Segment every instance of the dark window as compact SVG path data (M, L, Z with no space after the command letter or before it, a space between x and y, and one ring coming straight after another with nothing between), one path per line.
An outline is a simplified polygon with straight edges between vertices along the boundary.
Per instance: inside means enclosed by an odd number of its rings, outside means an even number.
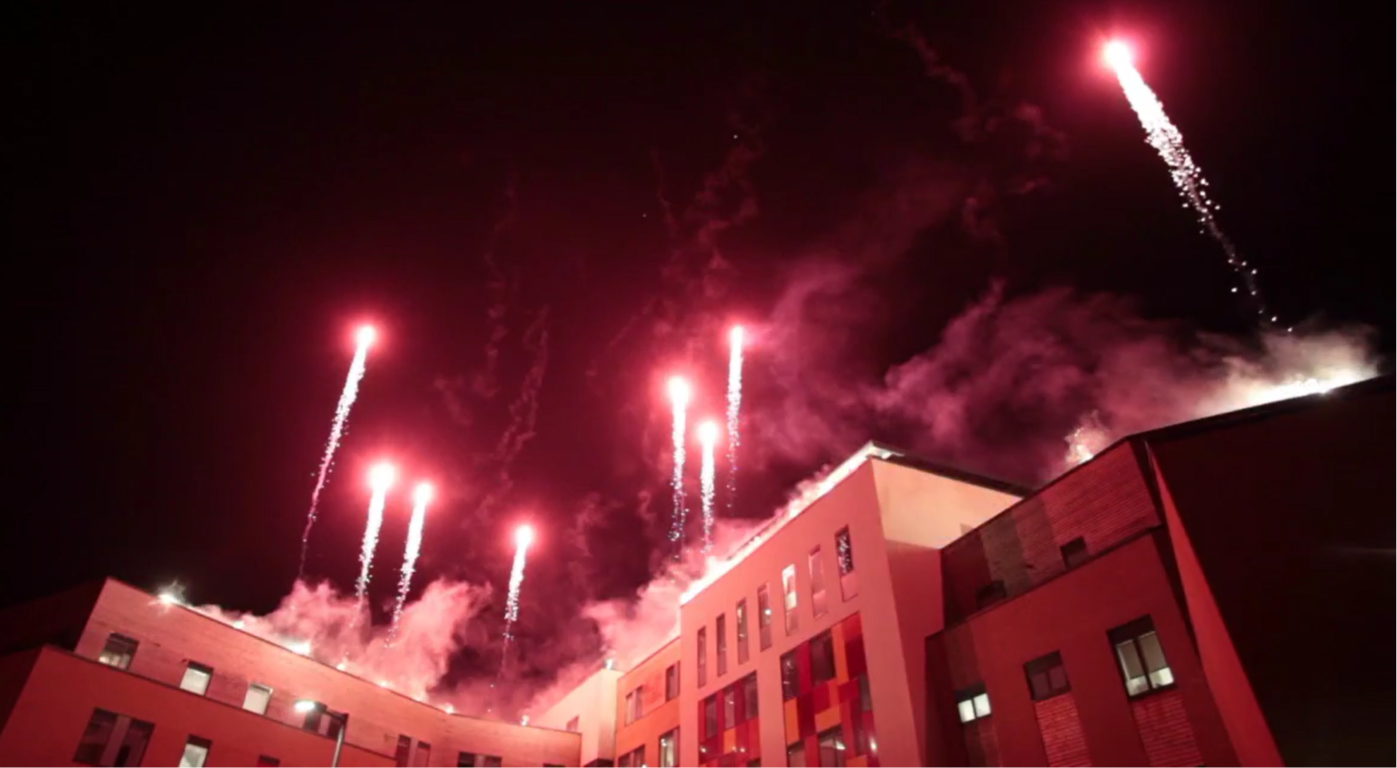
M115 757L114 766L137 766L141 765L144 754L152 736L154 728L152 723L136 720L131 720Z
M641 766L645 765L645 748L643 745L620 757L617 763L618 766Z
M191 734L187 739L181 759L179 764L180 768L202 768L206 764L211 746L211 741Z
M704 724L703 737L705 740L712 737L718 733L718 698L716 694L706 698L703 703Z
M660 736L659 741L659 768L673 768L679 765L679 730L676 728Z
M856 704L857 708L852 718L852 728L854 740L854 754L861 755L871 755L871 739L863 717L857 713L872 712L872 703L868 685L868 675L862 675L857 678L859 700Z
M739 693L737 686L730 686L723 690L723 728L730 729L736 725L737 719L737 709L736 704Z
M502 765L502 759L500 756L488 755L481 756L480 768L500 768Z
M783 700L789 700L795 698L799 692L799 672L795 652L789 652L781 657L780 662L782 681L782 690Z
M207 691L212 675L213 669L206 665L190 661L187 665L179 687L184 690L199 695L204 695Z
M1073 568L1085 562L1088 558L1088 553L1085 540L1081 537L1078 537L1061 546L1061 555L1065 566L1069 569Z
M1070 685L1067 674L1059 653L1054 652L1025 664L1025 668L1032 699L1038 701L1048 699L1069 691Z
M304 730L316 733L320 733L320 727L326 708L323 703L315 702L305 714L305 718L302 726Z
M104 646L98 657L98 662L123 670L128 669L138 646L138 641L117 633L112 633L108 637Z
M770 604L769 589L767 585L763 584L758 589L757 595L758 599L758 615L760 647L764 651L772 645L771 629L772 619L772 612Z
M836 727L818 734L819 757L821 766L845 766L845 746L843 739L841 727Z
M836 557L840 581L842 598L846 601L858 595L858 586L857 575L855 571L849 529L847 525L836 533Z
M680 669L679 662L666 667L665 680L665 700L669 701L677 698L680 692Z
M747 764L748 768L760 768L761 764L760 758L752 758Z
M813 683L817 685L835 678L834 646L831 634L827 631L817 636L810 641L812 674Z
M458 753L458 759L457 764L458 768L476 768L477 762L476 754L468 752L462 751Z
M859 689L859 703L861 712L871 712L873 708L872 705L871 693L869 687L869 680L866 674L858 677Z
M401 734L398 738L395 751L395 765L401 768L406 768L409 764L413 739L409 736Z
M1005 586L1002 580L995 580L981 587L976 594L976 601L977 609L984 608L1006 598L1006 593Z
M277 758L265 755L259 755L256 765L260 768L278 768L280 765L280 760Z
M1134 697L1152 690L1169 686L1175 682L1166 660L1158 636L1149 617L1144 617L1111 631L1108 636L1115 650L1128 695Z
M805 751L803 742L797 742L788 746L787 751L787 765L789 766L802 768L807 765L805 757Z
M569 732L579 732L579 727L580 717L573 717L566 723L566 730Z
M724 614L720 614L717 618L715 623L716 647L716 656L717 660L716 664L717 674L720 677L726 673L727 669L727 650L726 627L726 618Z
M983 684L977 684L956 692L955 696L960 722L967 723L989 716L991 712L989 699Z
M413 759L413 766L428 766L430 762L431 745L426 742L419 741L417 745L417 749Z
M737 662L740 666L749 660L749 649L748 622L746 606L746 600L737 602L735 616L736 628Z
M758 716L759 708L758 694L756 674L754 673L745 677L742 682L746 719L750 720Z
M707 643L707 632L706 627L700 627L697 633L697 685L701 687L706 685L706 681L707 661L706 657Z
M74 755L73 762L91 765L99 765L117 722L117 714L101 709L94 709Z

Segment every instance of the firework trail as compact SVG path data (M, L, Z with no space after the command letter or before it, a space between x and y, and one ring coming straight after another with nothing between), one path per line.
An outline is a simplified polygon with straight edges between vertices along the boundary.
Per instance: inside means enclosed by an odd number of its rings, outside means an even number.
M363 326L356 332L356 349L343 390L337 405L330 434L319 469L317 482L313 490L306 526L304 530L298 578L303 575L307 556L309 536L316 518L319 497L324 487L352 407L357 397L358 388L365 371L368 350L375 340L376 332L371 326Z
M356 584L356 598L361 613L365 601L370 578L372 562L382 524L387 492L395 480L396 472L393 466L388 464L378 464L370 471L370 482L372 493L368 510L368 518L361 551L361 572Z
M719 431L716 423L708 421L699 425L697 432L702 448L701 471L701 490L703 525L703 537L702 552L706 555L711 551L714 522L714 487L715 483L714 450Z
M505 623L504 638L507 654L507 646L512 639L513 627L518 617L519 599L526 563L527 551L533 540L533 532L531 526L523 525L518 528L515 535L516 547L516 552L511 572L505 616Z
M728 465L727 488L727 506L730 513L735 505L737 486L737 450L740 443L739 423L741 400L744 330L742 326L734 326L730 332L730 353L728 375L726 421L727 419L727 453Z
M668 392L672 407L673 474L672 478L673 506L669 539L677 545L674 555L677 560L681 554L686 512L683 485L683 475L685 459L686 421L686 413L691 394L688 382L681 377L672 377L668 383Z
M394 642L415 570L415 564L419 555L427 505L432 497L432 485L420 482L414 491L414 504L410 521L399 585L399 589L386 644L390 645Z
M1137 115L1147 135L1147 141L1157 152L1168 167L1172 179L1186 207L1193 210L1202 231L1212 237L1223 250L1229 265L1240 278L1263 325L1278 319L1269 315L1256 277L1258 271L1239 255L1234 245L1221 229L1214 215L1220 208L1207 196L1207 181L1184 145L1182 135L1166 114L1162 104L1134 67L1129 46L1114 40L1106 46L1103 52L1106 63L1112 68L1129 103Z

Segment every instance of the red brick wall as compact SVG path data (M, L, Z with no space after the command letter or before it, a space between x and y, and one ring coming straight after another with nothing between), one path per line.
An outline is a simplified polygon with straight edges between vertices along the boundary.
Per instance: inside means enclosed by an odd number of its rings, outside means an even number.
M1063 766L1092 766L1092 762L1073 694L1066 693L1044 701L1035 702L1035 711L1047 758L1046 765L1056 768Z
M972 766L1001 766L998 744L992 718L983 718L964 725L964 733L967 752L968 764Z
M1185 709L1182 697L1176 688L1151 694L1132 703L1132 710L1151 766L1197 766L1203 764L1203 758L1195 740Z
M249 682L269 685L274 691L265 717L299 727L305 718L292 709L297 699L312 699L350 715L346 741L371 751L392 756L400 734L432 744L431 764L454 766L458 750L501 756L508 765L539 765L543 763L577 765L582 744L579 734L453 715L289 651L183 607L160 604L150 594L111 580L103 590L77 648L78 655L95 660L110 632L119 632L140 641L130 672L177 687L189 660L212 666L214 673L206 697L240 708Z

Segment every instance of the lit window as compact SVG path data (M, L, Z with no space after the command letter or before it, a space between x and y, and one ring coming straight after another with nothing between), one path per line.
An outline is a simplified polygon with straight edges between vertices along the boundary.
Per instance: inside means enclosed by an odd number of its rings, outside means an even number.
M809 572L811 584L812 599L811 603L813 615L818 618L827 612L827 602L823 574L823 569L821 552L819 546L810 551L809 560Z
M799 694L799 674L798 665L794 651L782 655L780 662L783 700L791 700Z
M566 730L569 732L579 732L579 727L580 717L573 717L566 723Z
M103 649L99 654L98 659L100 663L124 670L128 669L136 651L138 644L136 640L113 632L108 637Z
M94 709L74 755L73 762L89 765L99 765L117 723L117 714L100 709Z
M1117 657L1125 682L1128 695L1132 697L1173 684L1174 678L1166 660L1156 632L1149 617L1145 617L1111 631L1109 637L1115 648Z
M697 685L701 687L706 685L707 669L707 661L706 657L707 643L707 634L706 627L700 627L697 633Z
M796 613L798 602L796 579L796 570L794 565L788 565L782 572L782 581L784 596L784 608L786 633L790 635L798 629L798 618Z
M991 712L989 699L983 684L978 684L957 692L955 696L960 722L967 723L989 716Z
M179 768L203 768L207 760L211 745L211 741L200 737L191 735L187 740L179 764Z
M204 695L208 688L212 673L212 668L195 662L189 662L187 666L180 684L180 689L199 695Z
M1087 560L1089 556L1085 540L1081 537L1078 537L1061 546L1060 550L1062 558L1066 568L1071 569L1081 564Z
M267 707L273 692L271 688L257 683L252 683L248 687L243 704L245 710L261 715L266 713Z
M746 601L742 600L737 603L735 615L736 625L737 661L739 665L745 664L749 659L749 646Z
M680 669L679 662L666 667L665 680L665 700L669 701L678 697L680 690Z
M1032 699L1036 701L1045 700L1070 691L1070 684L1059 652L1054 652L1025 664L1025 670L1029 684Z
M726 619L724 614L721 614L717 617L715 625L716 643L717 675L720 677L726 673L727 669L727 651L726 628Z
M846 766L845 753L846 749L843 739L841 727L836 727L817 735L820 760L820 766Z
M762 650L770 649L772 642L771 630L772 618L772 611L769 596L769 590L767 584L762 584L758 589L758 616L760 644Z
M841 589L842 599L846 601L858 595L858 582L855 570L849 528L845 527L836 532L836 556Z
M659 768L673 768L679 765L678 748L679 730L676 728L660 736L659 742Z
M831 633L827 631L815 637L810 641L811 655L811 671L813 683L818 685L834 678L835 674L834 645Z

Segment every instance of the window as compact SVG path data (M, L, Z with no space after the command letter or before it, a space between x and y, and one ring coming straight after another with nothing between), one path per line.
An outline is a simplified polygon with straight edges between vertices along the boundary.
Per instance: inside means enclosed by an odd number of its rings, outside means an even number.
M272 688L252 682L248 687L243 704L243 709L261 715L265 715L272 693Z
M480 768L500 768L502 765L502 759L500 756L488 755L481 756Z
M1111 631L1109 637L1115 649L1118 661L1126 686L1128 695L1134 697L1152 690L1169 686L1175 682L1166 660L1156 632L1149 617L1144 617Z
M278 768L280 765L280 761L278 758L265 755L259 755L256 765L259 768Z
M981 718L988 717L991 713L989 699L983 684L978 684L956 692L955 697L961 723L968 723Z
M745 599L737 603L735 615L736 626L737 662L740 666L749 660L749 642L748 635L746 603Z
M758 617L760 641L760 649L765 650L771 647L772 641L771 633L772 613L769 596L769 590L767 584L762 584L758 590Z
M395 765L401 768L406 768L410 762L412 742L412 737L405 735L400 735L398 738L395 751Z
M617 763L618 766L641 766L645 765L645 748L643 745L620 757Z
M788 565L782 572L782 582L784 597L785 626L787 635L793 634L798 628L798 618L796 612L798 604L797 596L796 571L794 565Z
M781 656L780 663L782 683L783 701L795 698L799 692L799 672L795 652L793 651Z
M787 751L787 765L794 767L802 767L806 766L805 751L803 742L798 742L788 746Z
M868 676L865 674L858 677L859 689L859 703L861 712L871 712L873 708Z
M108 637L103 649L99 654L98 659L100 663L124 670L128 669L138 646L138 642L131 638L113 632Z
M977 609L982 609L986 607L1006 598L1006 593L1005 586L1002 580L995 580L981 587L976 594L976 605Z
M1065 668L1058 652L1054 652L1026 664L1025 669L1029 684L1032 699L1036 701L1045 700L1070 691L1070 686Z
M723 725L729 729L733 727L737 724L737 709L736 704L739 692L738 686L730 686L722 692L723 708Z
M835 674L834 645L831 633L827 631L817 636L810 641L811 653L811 671L813 683L818 685L834 678Z
M575 733L580 732L579 727L580 717L573 717L566 723L566 731Z
M642 685L637 687L627 694L625 701L625 723L630 724L641 718L643 713L643 692L644 686Z
M865 718L855 715L852 720L855 754L862 755L871 755L874 751L874 744L868 729L865 724ZM869 680L866 674L858 677L858 699L856 713L872 712L872 702L869 687Z
M715 694L705 699L703 703L704 723L703 738L706 740L716 735L718 731L717 695Z
M211 745L211 741L191 734L187 740L179 764L179 768L203 768L207 760Z
M117 714L101 709L94 709L74 755L73 762L91 765L100 765L107 746L111 738L117 722Z
M154 728L153 723L137 720L131 720L113 762L114 766L141 766L144 754L152 736Z
M820 766L845 766L845 748L841 727L837 726L819 734L818 741L820 762Z
M842 598L846 601L858 595L858 582L855 570L849 529L846 525L836 533L836 557Z
M679 765L679 755L678 748L679 730L676 728L660 736L659 743L659 768L673 768Z
M726 673L727 661L726 618L724 614L721 614L717 617L715 625L716 643L717 675L720 677Z
M199 695L205 695L212 675L212 668L195 662L188 662L187 666L180 684L181 689Z
M431 744L425 742L419 741L412 762L413 766L420 766L424 767L430 765Z
M462 751L458 753L457 768L475 768L477 764L477 759L475 753Z
M701 687L706 685L707 669L706 655L707 641L707 634L706 627L702 627L698 629L697 638L697 685Z
M812 598L811 603L813 615L818 618L827 612L827 604L826 593L823 576L823 570L821 553L819 547L815 547L809 554L809 569Z
M1085 540L1080 536L1062 545L1060 549L1062 558L1065 565L1068 569L1074 568L1087 560L1089 556Z
M665 673L665 700L669 701L678 697L680 690L680 671L679 662L668 666Z
M746 719L750 720L758 716L758 693L756 675L757 674L753 673L744 678L742 682L743 693L745 701L745 709Z

